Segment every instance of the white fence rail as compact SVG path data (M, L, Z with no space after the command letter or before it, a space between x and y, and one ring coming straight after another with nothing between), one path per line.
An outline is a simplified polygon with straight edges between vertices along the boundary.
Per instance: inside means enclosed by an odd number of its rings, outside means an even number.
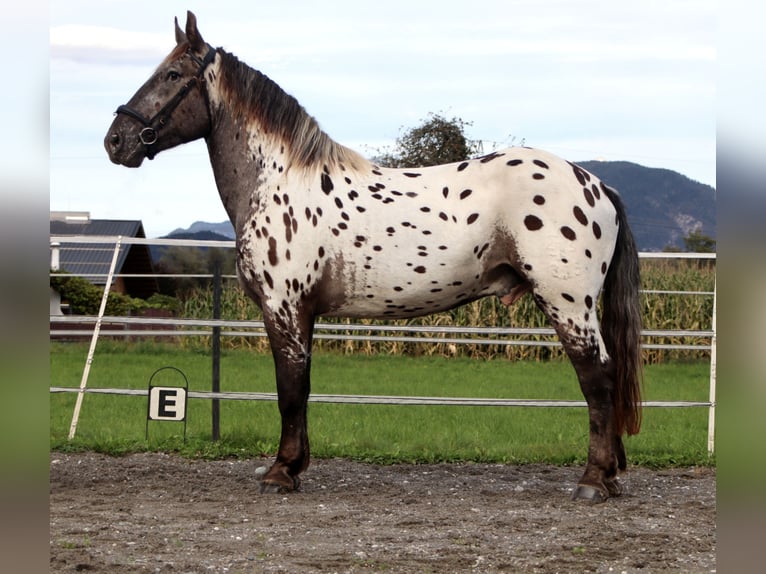
M51 386L50 393L77 392L79 405L85 393L93 393L146 396L147 390L104 388L87 388L87 373L98 336L122 337L129 336L202 336L211 334L213 328L220 327L222 336L266 336L263 321L237 321L223 320L104 316L103 304L99 316L50 316L51 326L59 323L93 325L91 344L80 388ZM522 337L556 335L552 328L409 326L396 325L333 324L318 322L315 327L315 338L355 341L381 341L452 344L558 346L560 342L534 340ZM711 343L691 344L673 344L645 343L644 348L651 349L703 350L711 352L709 401L644 401L643 406L665 408L707 407L709 411L708 434L708 453L714 453L716 367L716 291L669 291L647 290L643 293L675 295L700 295L713 297L712 330L643 330L644 337L680 337L709 339ZM585 407L584 401L426 397L356 395L327 395L313 394L309 400L313 402L368 404L485 406L542 407ZM51 262L58 262L60 245L68 243L114 245L115 255L121 246L134 244L185 247L210 247L233 248L235 241L213 241L81 236L51 236ZM190 391L188 397L200 399L253 400L276 400L276 393L222 393ZM716 259L716 253L639 253L642 259ZM112 277L136 278L143 277L213 277L209 275L170 275L120 274L110 273L105 288L105 295L110 287ZM51 328L50 337L88 335L88 330ZM168 330L140 329L141 325L174 327ZM70 440L75 433L77 408L70 431Z
M562 345L558 340L546 341L507 337L522 336L556 336L553 328L475 327L396 325L334 324L317 322L315 326L314 339L354 341L491 345L540 346L554 347ZM247 321L133 317L115 317L103 316L101 320L100 336L120 337L137 336L210 336L213 327L221 327L223 336L253 337L267 337L263 321ZM713 338L714 330L646 330L642 331L643 337L666 337ZM642 348L649 349L701 350L710 352L712 344L684 344L644 343ZM95 324L100 319L95 316L50 316L50 324L83 325ZM64 337L81 336L88 332L81 329L50 329L50 337ZM182 327L182 329L158 330L134 328L141 325L147 325ZM208 329L183 329L183 327L208 327ZM372 335L377 332L393 333L387 335ZM491 335L504 338L486 338ZM227 328L232 328L240 330L223 330ZM412 336L419 333L426 336ZM469 335L461 338L455 335ZM451 335L437 337L432 335ZM404 335L394 333L409 333Z

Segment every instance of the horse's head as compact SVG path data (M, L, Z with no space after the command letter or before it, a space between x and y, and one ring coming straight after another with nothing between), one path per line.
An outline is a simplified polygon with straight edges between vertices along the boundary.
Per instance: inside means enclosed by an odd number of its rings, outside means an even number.
M187 12L186 31L182 31L175 20L175 33L177 45L129 101L126 105L119 106L116 112L117 116L108 130L104 144L112 162L130 167L139 167L145 157L151 159L161 151L205 136L209 133L211 124L207 93L204 84L204 71L215 58L216 52L202 38L197 28L196 19L193 13Z

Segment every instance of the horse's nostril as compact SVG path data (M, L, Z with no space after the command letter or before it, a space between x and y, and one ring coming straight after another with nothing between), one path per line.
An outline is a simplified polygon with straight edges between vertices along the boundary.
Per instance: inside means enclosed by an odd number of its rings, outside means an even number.
M109 140L111 145L117 147L120 143L120 138L119 134L113 132L110 136Z

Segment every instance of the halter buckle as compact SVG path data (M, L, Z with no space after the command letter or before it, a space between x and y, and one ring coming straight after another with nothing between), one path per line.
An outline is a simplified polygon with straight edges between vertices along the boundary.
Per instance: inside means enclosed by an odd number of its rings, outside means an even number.
M143 144L148 146L153 144L157 142L158 137L158 133L154 128L150 127L145 127L139 134L139 139Z

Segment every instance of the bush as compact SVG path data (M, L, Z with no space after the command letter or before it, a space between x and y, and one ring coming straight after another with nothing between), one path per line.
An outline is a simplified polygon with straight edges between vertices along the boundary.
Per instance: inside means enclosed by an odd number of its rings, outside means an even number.
M153 309L164 309L176 314L180 311L181 307L179 300L175 297L158 293L155 293L146 300L147 307Z
M60 294L62 301L69 304L72 314L79 315L97 315L100 307L103 294L103 288L95 285L80 277L64 273L51 275L50 286ZM105 314L112 316L122 316L135 314L146 308L157 308L168 309L174 312L178 310L178 301L173 297L155 294L147 301L116 292L110 292L106 304Z

